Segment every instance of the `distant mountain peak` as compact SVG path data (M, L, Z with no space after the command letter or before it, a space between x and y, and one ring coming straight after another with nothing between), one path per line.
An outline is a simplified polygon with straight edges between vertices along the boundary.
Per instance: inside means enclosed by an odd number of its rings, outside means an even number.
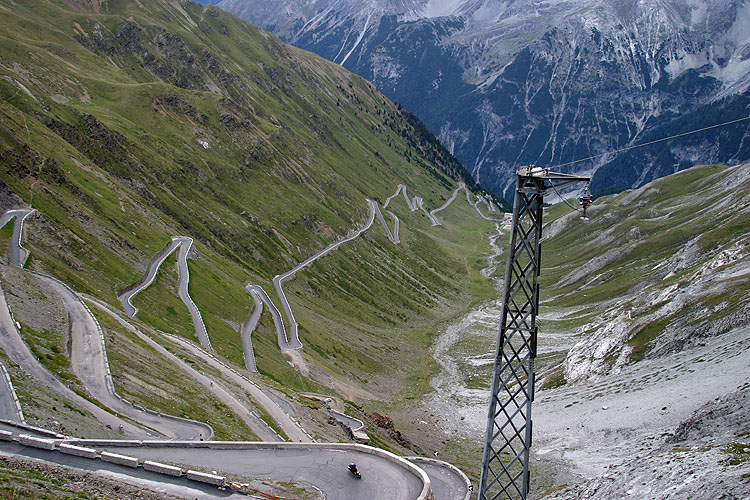
M701 0L283 0L272 4L250 0L224 0L220 5L295 44L345 66L375 83L385 94L419 116L479 180L502 194L513 182L515 169L525 163L556 165L594 156L597 160L573 165L594 174L616 157L605 153L638 143L650 129L734 95L750 86L750 0L709 1ZM659 155L652 152L639 172L623 177L615 188L636 187L655 178L696 163L745 161L745 152L720 145L724 139L715 134L705 139L705 155L699 147L686 156L684 148ZM740 141L745 135L736 129L731 135Z

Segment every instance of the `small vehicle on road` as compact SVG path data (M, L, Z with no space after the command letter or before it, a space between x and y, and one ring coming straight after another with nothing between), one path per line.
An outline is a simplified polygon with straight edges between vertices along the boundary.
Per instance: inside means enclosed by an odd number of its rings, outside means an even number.
M348 469L357 479L361 479L361 474L357 468L356 464L355 463L351 463L350 465L349 463Z

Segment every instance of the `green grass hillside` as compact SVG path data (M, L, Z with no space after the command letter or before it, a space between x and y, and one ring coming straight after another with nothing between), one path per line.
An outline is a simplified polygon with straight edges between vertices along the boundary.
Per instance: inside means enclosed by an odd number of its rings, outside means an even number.
M190 294L202 312L214 349L233 364L243 365L239 329L253 305L244 285L248 280L273 291L270 279L365 224L368 198L384 201L402 182L431 209L443 204L467 173L413 117L383 97L372 85L335 64L281 43L277 38L214 7L188 2L155 0L92 2L80 1L0 0L0 201L3 209L29 204L38 211L26 223L27 267L57 276L79 292L90 294L118 308L117 293L140 278L149 260L175 235L192 236L198 254L190 262ZM363 237L331 253L284 285L299 322L304 356L323 370L347 379L377 396L393 395L406 377L432 370L427 349L433 326L493 292L478 272L478 257L487 251L483 233L494 228L460 198L440 215L446 224L433 228L422 212L409 212L400 197L392 205L401 220L401 245L392 245L377 222ZM134 299L140 318L155 327L196 340L188 313L176 295L173 256L152 286ZM253 337L260 374L291 389L320 389L294 371L278 351L271 315L265 312Z

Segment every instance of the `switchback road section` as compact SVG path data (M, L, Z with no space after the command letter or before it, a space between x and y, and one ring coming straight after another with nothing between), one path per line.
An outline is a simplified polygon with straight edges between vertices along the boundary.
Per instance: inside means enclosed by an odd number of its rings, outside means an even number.
M16 363L33 376L45 382L49 387L88 409L103 423L122 427L123 432L141 437L147 437L159 434L175 439L186 440L212 438L213 434L211 427L203 423L153 412L133 405L116 394L109 369L101 328L89 309L73 290L57 279L32 271L26 271L49 285L59 295L68 314L70 339L70 361L72 370L92 397L114 412L136 422L138 427L124 419L116 418L89 402L66 387L39 363L19 334L3 295L0 301L0 341L4 350ZM28 209L7 211L0 219L0 223L16 218L9 253L11 263L22 269L20 256L23 250L20 245L23 220L32 212Z
M178 249L178 294L190 313L196 334L201 344L205 349L212 350L211 342L200 312L190 296L188 291L189 279L189 272L187 264L187 257L193 244L192 238L179 236L174 236L170 242L151 260L143 277L124 291L118 297L126 313L133 318L137 314L137 308L131 303L132 297L149 286L153 282L160 267L169 255Z

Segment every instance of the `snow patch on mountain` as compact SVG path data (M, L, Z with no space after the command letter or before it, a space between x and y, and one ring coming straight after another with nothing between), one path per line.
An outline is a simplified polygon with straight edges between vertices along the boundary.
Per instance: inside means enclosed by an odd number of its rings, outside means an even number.
M449 16L457 15L460 13L460 9L466 4L466 0L429 0L421 11L422 16L429 18Z

